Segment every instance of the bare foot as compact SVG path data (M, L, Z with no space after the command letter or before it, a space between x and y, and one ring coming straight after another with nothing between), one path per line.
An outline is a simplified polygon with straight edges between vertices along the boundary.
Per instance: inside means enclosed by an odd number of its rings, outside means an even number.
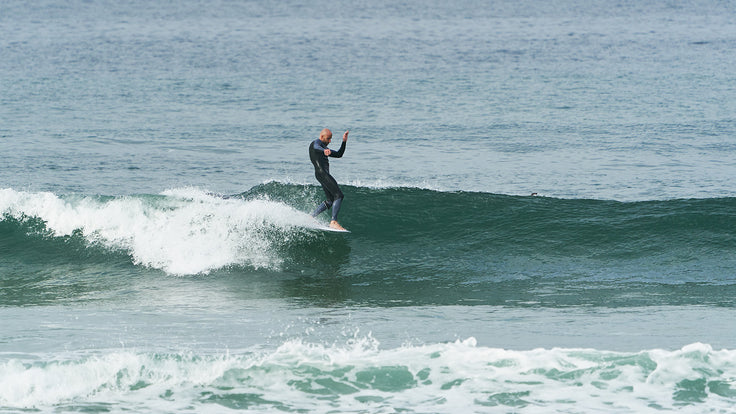
M332 219L329 226L334 229L339 230L345 231L346 229L341 226L337 221L333 220Z

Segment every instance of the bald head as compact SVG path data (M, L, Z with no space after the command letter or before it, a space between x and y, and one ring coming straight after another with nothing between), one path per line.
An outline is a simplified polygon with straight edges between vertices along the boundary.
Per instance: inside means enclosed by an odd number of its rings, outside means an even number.
M326 128L321 131L319 138L322 142L327 143L331 140L332 136L332 132L327 128Z

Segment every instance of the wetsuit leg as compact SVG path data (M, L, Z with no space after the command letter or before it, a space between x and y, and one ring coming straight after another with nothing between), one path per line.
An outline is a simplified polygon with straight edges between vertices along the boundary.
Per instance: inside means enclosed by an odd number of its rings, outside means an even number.
M312 214L312 217L316 217L317 216L329 208L329 206L327 203L327 201L323 201Z
M341 202L344 197L335 179L328 174L320 175L315 175L322 186L326 196L326 201L321 204L313 214L314 217L329 208L332 207L332 219L335 220L339 211Z
M320 182L327 197L327 201L332 202L337 199L344 197L335 179L329 174L322 175L324 176L317 177L318 181Z
M343 198L342 197L337 199L333 202L332 211L332 220L335 221L337 220L337 216L339 212Z

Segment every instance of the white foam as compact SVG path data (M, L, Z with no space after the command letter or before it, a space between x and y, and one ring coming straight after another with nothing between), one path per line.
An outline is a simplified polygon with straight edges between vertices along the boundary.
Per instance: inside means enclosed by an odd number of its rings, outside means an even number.
M45 222L47 230L57 237L68 236L79 230L88 241L113 249L123 250L129 253L135 263L163 270L172 274L191 274L204 273L230 265L244 265L259 268L277 269L281 264L281 258L273 251L274 231L314 225L308 215L284 204L263 199L250 200L218 198L198 189L187 188L166 191L162 196L131 196L114 198L105 200L91 197L60 197L48 192L31 193L6 189L0 190L0 215L9 215L20 220L29 217L37 217Z
M230 399L255 394L261 402L249 408L256 412L270 412L276 405L315 412L329 412L338 408L342 412L391 412L402 409L438 413L514 411L523 413L604 412L641 413L675 410L679 412L727 412L735 404L736 350L713 351L708 345L694 344L677 351L654 350L631 353L619 353L587 349L542 349L519 351L479 347L473 338L455 342L381 350L377 341L369 337L349 339L345 344L326 345L290 340L275 349L213 355L195 355L191 353L159 354L120 350L92 354L57 357L34 355L21 360L17 354L6 360L0 354L0 407L45 409L77 402L119 404L126 409L139 406L143 412L170 412L193 406L198 412L216 410L210 405L203 405L203 396L212 395ZM701 397L676 397L683 387L683 380L703 382Z

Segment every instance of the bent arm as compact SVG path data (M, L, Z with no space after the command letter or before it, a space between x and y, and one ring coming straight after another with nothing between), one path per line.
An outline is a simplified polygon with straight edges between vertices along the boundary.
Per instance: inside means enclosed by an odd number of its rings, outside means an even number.
M341 145L339 150L337 151L331 151L330 155L328 156L338 158L342 157L345 151L346 147L346 141L344 140Z

